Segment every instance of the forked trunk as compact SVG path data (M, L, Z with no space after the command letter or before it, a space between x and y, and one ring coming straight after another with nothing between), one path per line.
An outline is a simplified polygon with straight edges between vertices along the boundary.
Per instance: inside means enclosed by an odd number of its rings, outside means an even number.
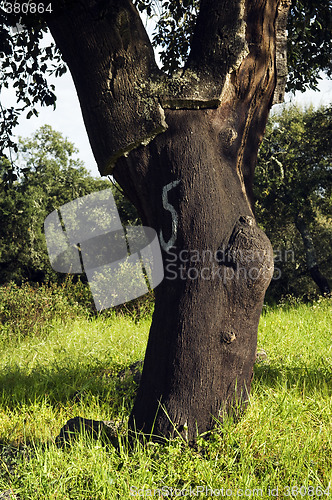
M192 43L192 50L186 67L170 78L156 68L151 47L138 15L129 0L109 1L106 8L94 0L73 2L66 12L57 12L49 22L53 34L73 75L91 144L102 174L112 173L139 210L144 223L154 228L160 237L166 277L156 290L156 305L149 337L141 382L130 420L132 428L166 437L179 433L192 442L199 433L208 431L224 412L242 409L248 399L255 357L257 329L265 292L273 273L273 254L269 241L256 225L252 209L252 182L258 147L262 138L274 94L281 100L285 75L285 26L289 2L274 0L201 1L200 13ZM277 68L281 76L277 83Z

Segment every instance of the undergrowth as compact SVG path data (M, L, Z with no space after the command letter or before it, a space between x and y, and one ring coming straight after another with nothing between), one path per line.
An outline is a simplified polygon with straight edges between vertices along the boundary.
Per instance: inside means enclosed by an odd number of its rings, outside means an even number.
M219 497L272 498L329 497L332 487L332 430L332 377L331 300L323 299L310 304L288 304L264 308L259 327L258 348L265 350L266 358L256 363L249 407L237 423L230 418L217 423L209 437L198 437L196 448L191 448L180 438L161 444L135 442L130 449L126 432L119 431L117 448L83 433L69 447L57 448L55 440L65 422L78 415L89 419L113 421L125 429L138 386L126 367L143 358L151 319L151 305L137 313L134 308L105 314L93 314L72 298L52 296L52 288L37 290L34 301L32 289L20 291L13 286L0 294L16 294L24 299L13 317L3 314L11 299L1 306L2 332L0 350L0 491L12 492L20 500L55 499L105 500L154 497L209 498ZM24 302L32 312L33 323L24 314ZM25 325L24 335L19 333L20 326ZM38 311L46 317L39 319Z

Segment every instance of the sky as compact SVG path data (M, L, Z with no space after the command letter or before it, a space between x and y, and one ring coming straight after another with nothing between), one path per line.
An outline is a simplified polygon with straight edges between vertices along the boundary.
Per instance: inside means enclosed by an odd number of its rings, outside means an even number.
M97 167L89 142L83 121L79 103L73 81L68 70L68 72L60 78L49 78L50 82L55 84L56 88L57 102L55 112L52 107L39 107L39 117L34 116L29 120L25 118L25 115L21 116L19 125L15 129L16 136L29 137L41 126L45 124L51 125L53 129L61 133L72 142L75 144L79 151L78 157L84 162L87 169L96 177L100 177ZM320 83L318 93L311 90L304 93L297 92L294 96L286 95L286 102L297 102L303 105L307 105L311 103L316 107L320 105L326 105L332 102L332 81L323 79ZM13 92L4 97L13 103ZM4 102L6 106L10 102Z

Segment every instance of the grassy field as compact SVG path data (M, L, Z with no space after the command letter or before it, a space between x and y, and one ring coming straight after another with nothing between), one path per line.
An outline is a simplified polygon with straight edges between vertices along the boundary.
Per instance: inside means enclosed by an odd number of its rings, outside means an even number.
M118 378L118 371L143 358L150 321L149 316L136 320L128 316L73 317L49 318L47 325L31 334L20 336L8 327L3 327L0 343L0 492L9 491L18 499L69 499L94 500L144 498L303 498L332 496L332 370L331 301L325 299L310 305L301 304L265 309L260 322L258 347L266 351L268 357L256 364L250 404L243 418L236 423L231 420L218 424L209 440L199 439L195 449L190 448L180 439L162 445L150 443L144 447L137 442L133 450L129 450L125 434L119 436L119 449L83 434L69 446L59 449L55 444L55 438L66 421L78 415L98 420L111 420L125 425L137 387L131 376Z

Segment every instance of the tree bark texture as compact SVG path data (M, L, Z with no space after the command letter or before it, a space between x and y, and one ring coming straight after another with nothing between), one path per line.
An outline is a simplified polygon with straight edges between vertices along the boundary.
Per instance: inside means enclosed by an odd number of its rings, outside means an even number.
M208 431L223 414L244 408L248 399L256 351L257 329L265 292L273 273L273 253L269 241L256 224L252 210L252 183L258 148L262 138L277 83L277 55L278 35L283 31L289 3L277 0L202 1L190 55L185 67L172 76L165 75L156 67L151 47L137 13L129 0L103 2L86 0L73 3L68 11L59 11L49 22L52 33L73 75L90 141L102 174L112 173L141 213L144 224L153 227L160 237L166 277L156 290L156 302L139 390L130 419L131 428L165 437L179 433L193 442L198 434Z
M295 224L298 230L301 235L303 243L305 248L307 268L309 272L311 277L318 287L322 295L331 295L331 289L328 281L325 276L323 276L319 268L314 242L311 234L303 216L298 215L295 220Z

